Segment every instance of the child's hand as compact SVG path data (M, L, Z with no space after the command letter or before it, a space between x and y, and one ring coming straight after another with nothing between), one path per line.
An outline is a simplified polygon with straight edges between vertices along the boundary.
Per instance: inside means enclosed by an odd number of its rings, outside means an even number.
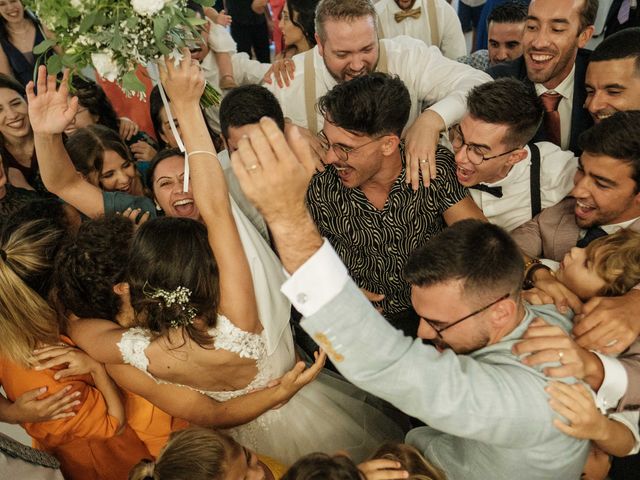
M400 463L396 461L388 459L374 459L362 463L358 465L358 469L362 472L367 480L389 480L404 479L408 478L409 474L407 471L403 470Z
M143 140L140 140L129 147L134 157L138 161L151 161L157 152L150 144Z
M559 419L553 419L554 426L567 435L577 438L597 441L606 437L608 418L597 409L593 397L584 385L580 384L569 385L558 382L551 382L546 389L550 396L549 405L558 413L569 421L568 425Z
M326 359L326 353L320 349L320 353L314 352L315 363L306 369L304 362L299 362L288 372L280 379L280 384L276 387L277 395L281 397L281 403L285 403L297 393L301 389L315 379L324 366Z
M103 368L101 364L79 349L71 346L58 346L45 347L34 351L34 357L39 363L34 370L43 370L66 364L66 368L55 373L54 379L59 380L67 377L95 373Z
M221 10L223 11L219 12L215 19L215 22L219 25L223 26L224 27L229 26L232 22L232 18L231 16L227 14L225 10Z

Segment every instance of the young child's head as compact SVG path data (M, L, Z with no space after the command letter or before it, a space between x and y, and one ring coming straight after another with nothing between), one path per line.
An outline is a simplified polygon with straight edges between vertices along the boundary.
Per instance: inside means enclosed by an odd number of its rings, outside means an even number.
M193 427L172 434L167 443L155 462L148 460L143 460L134 467L129 474L129 480L178 480L186 478L193 480L234 480L240 478L248 480L261 480L265 479L265 473L255 454L238 443L227 435L205 428Z
M349 457L338 455L332 456L322 453L312 453L302 457L295 462L283 476L281 480L364 480L364 475Z
M624 294L640 282L640 233L623 229L613 234L605 236L593 241L585 248L574 247L565 256L559 268L556 272L556 278L583 300L587 300L595 296L615 296Z
M388 443L383 445L372 455L371 459L385 459L397 461L401 465L401 469L409 473L408 480L446 480L445 474L426 460L420 452L414 447L410 445L401 443Z

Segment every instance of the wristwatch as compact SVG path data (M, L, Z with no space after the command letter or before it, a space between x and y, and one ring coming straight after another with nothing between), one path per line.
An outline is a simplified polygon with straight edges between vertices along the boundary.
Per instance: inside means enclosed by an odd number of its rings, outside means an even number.
M533 276L537 270L542 269L550 270L549 267L541 263L540 259L534 258L525 263L525 273L523 283L523 290L528 290L534 287L534 283Z

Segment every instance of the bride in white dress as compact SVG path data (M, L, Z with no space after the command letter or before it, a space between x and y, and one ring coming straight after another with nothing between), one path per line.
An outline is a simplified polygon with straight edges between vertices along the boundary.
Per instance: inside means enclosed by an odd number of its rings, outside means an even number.
M138 368L158 382L185 385L221 402L246 395L248 403L253 391L269 387L271 382L295 367L295 352L289 323L290 305L278 289L285 279L280 263L264 240L229 197L223 175L198 105L203 83L198 67L184 61L179 68L169 65L163 80L179 123L183 126L184 142L190 155L193 194L202 218L208 229L208 243L215 254L215 262L198 246L207 240L181 237L180 231L206 236L195 222L182 219L156 219L142 226L135 238L130 256L129 283L137 328L121 329L110 322L85 333L102 343L117 342L122 361ZM359 462L384 442L403 438L400 428L366 400L367 394L340 379L325 374L301 390L280 408L268 410L251 421L227 430L236 440L248 447L286 463L292 463L302 455L315 451L333 452L345 449ZM212 269L219 279L219 302L212 282L202 282L211 276ZM176 265L175 258L187 259Z

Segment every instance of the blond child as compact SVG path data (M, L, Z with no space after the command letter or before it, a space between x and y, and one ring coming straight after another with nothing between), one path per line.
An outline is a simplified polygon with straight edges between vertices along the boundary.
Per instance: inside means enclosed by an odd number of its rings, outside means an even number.
M225 434L209 429L193 427L172 434L169 440L155 462L148 460L143 460L132 469L129 475L129 480L151 479L156 480L182 480L186 474L192 480L221 480L242 478L248 480L275 480L280 478L285 471L285 467L269 457L258 456Z
M608 457L602 453L615 456L625 456L637 453L640 449L640 435L638 431L639 412L620 412L607 415L597 408L593 394L582 384L568 384L552 381L547 390L550 396L550 406L568 420L568 424L559 419L554 420L554 425L568 435L593 441L593 447L585 468L585 479L604 479L603 472L608 470ZM574 247L565 256L553 274L559 281L573 292L583 301L599 296L621 296L640 283L640 233L623 229L613 234L602 237L592 242L585 248ZM531 326L539 331L527 337L553 336L552 328L537 319ZM554 368L563 369L573 361L569 351L557 350L561 366L548 368L544 371L549 374ZM540 357L540 352L522 360L532 365L540 362L534 356ZM578 354L596 355L592 352L582 351ZM585 381L589 382L587 373Z

